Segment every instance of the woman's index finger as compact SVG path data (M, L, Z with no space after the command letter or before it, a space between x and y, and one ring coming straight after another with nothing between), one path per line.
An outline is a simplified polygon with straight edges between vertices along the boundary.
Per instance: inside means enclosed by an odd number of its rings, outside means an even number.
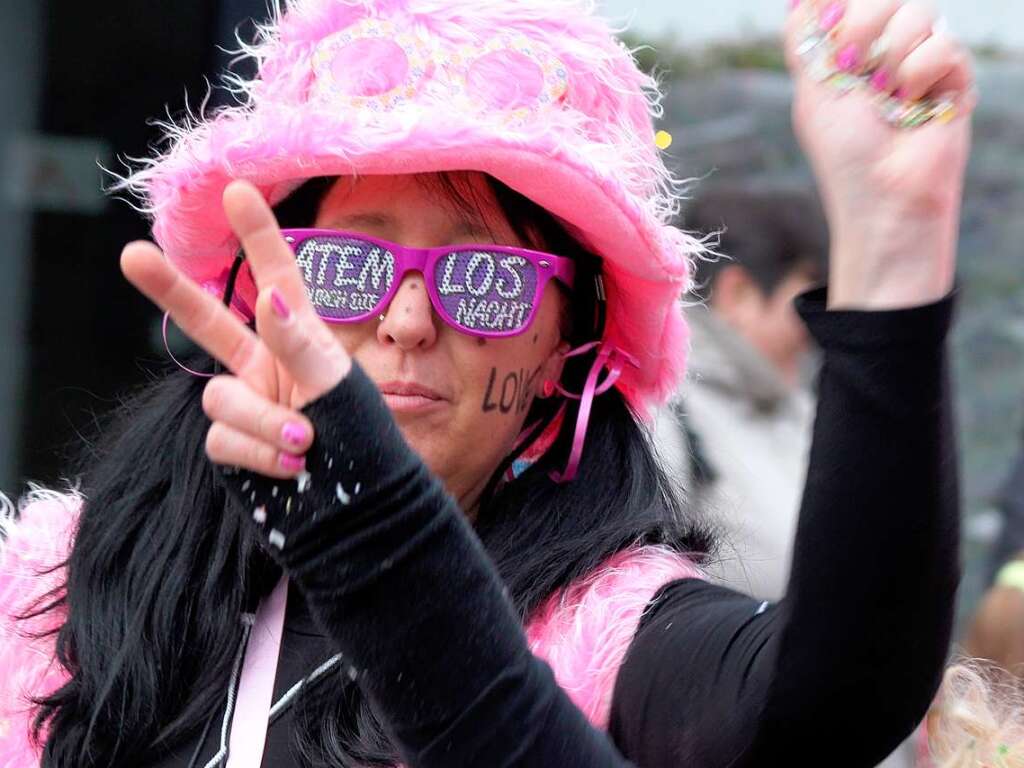
M272 285L283 294L290 307L302 314L312 314L312 309L292 250L284 240L273 212L261 193L250 182L234 181L226 188L224 194L224 209L230 223L244 250L251 274L259 290Z

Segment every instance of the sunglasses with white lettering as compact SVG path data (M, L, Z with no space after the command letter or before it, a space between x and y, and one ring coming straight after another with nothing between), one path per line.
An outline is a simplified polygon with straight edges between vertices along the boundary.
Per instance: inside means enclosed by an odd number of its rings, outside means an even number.
M548 280L555 278L571 289L576 271L572 259L541 252L505 246L469 244L424 249L407 247L358 233L320 229L286 229L281 232L294 251L309 299L318 315L328 323L358 323L383 313L409 270L422 273L431 303L444 321L465 334L481 337L508 337L523 333L532 323Z

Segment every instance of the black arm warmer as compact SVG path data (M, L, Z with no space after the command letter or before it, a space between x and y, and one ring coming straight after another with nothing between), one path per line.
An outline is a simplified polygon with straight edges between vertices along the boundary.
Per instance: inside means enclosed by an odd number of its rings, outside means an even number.
M246 472L228 476L251 521L264 536L269 549L303 593L320 625L342 652L411 768L471 766L628 766L605 734L593 729L555 682L548 666L530 653L519 621L489 558L456 504L405 443L372 382L357 365L337 388L305 409L318 433L307 459L308 481L278 482Z

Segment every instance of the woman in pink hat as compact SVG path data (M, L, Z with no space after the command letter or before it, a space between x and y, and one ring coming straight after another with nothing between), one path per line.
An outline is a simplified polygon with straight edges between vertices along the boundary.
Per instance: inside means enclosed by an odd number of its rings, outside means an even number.
M795 123L816 173L834 236L829 288L800 298L802 318L825 351L818 418L789 595L766 605L701 579L712 537L658 469L642 421L684 373L687 334L678 299L703 242L670 226L681 188L665 169L652 125L659 92L584 1L564 0L295 0L251 48L260 76L234 85L245 103L170 130L168 149L122 183L142 197L159 245L131 243L122 254L123 272L209 354L151 386L113 422L73 493L32 492L8 527L0 580L0 766L601 766L874 765L922 718L942 672L957 580L957 496L945 354L973 82L968 56L917 2L794 3L785 41L796 80Z

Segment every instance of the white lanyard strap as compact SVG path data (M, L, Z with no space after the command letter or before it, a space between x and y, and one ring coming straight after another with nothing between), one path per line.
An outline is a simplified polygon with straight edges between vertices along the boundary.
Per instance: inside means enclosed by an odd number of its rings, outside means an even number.
M249 639L240 679L230 735L227 768L260 768L264 753L287 603L288 582L286 577L282 577L270 595L259 607Z

